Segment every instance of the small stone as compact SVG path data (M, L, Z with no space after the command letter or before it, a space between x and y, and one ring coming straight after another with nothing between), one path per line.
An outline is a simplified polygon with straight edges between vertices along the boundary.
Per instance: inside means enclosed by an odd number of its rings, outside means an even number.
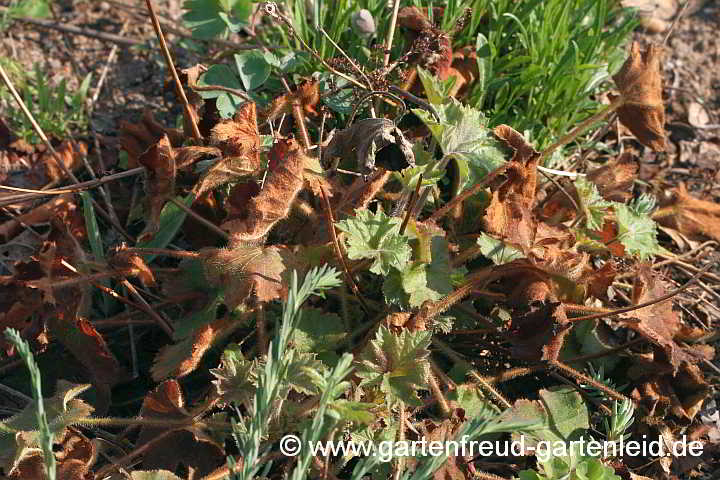
M352 28L357 34L363 37L369 36L375 33L376 29L374 19L371 13L367 9L362 9L352 14L351 19Z

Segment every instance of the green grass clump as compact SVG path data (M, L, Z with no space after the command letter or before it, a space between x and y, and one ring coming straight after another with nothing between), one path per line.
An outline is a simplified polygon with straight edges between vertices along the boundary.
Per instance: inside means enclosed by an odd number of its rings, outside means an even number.
M24 102L45 134L49 136L64 139L71 133L82 133L87 130L88 120L85 105L91 81L91 74L87 75L75 91L69 88L65 78L55 85L51 83L46 72L36 63L31 74L24 72L17 63L7 59L0 59L10 75ZM17 107L7 88L0 88L0 109L8 113L5 118L11 130L20 138L32 144L40 143L40 139L30 122Z

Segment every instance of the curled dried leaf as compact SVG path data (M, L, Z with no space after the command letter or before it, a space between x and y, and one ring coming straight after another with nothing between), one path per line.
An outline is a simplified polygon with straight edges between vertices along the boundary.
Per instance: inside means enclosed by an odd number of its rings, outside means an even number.
M277 222L287 217L293 202L304 185L304 171L308 158L301 146L294 140L279 140L273 147L273 151L281 152L282 161L278 165L276 169L269 172L262 190L258 195L251 198L248 203L246 219L240 220L233 220L225 223L221 226L228 230L235 241L251 241L258 240L265 236Z
M241 242L236 242L228 249L214 249L206 251L205 262L207 275L211 282L224 287L225 291L225 304L231 309L242 303L253 293L258 302L266 302L286 297L287 291L289 265L292 254L286 247L280 246L263 247Z
M708 237L720 242L720 204L695 198L688 193L684 185L680 186L670 191L670 197L652 216L658 223L666 227L670 227L691 238Z
M284 114L291 114L293 105L300 105L304 114L312 116L317 116L318 114L315 108L320 100L319 82L313 80L305 80L295 87L290 93L286 93L274 99L270 105L265 110L261 111L259 115L261 122L272 121Z
M148 216L145 229L138 238L140 242L151 239L159 229L159 222L161 211L165 204L175 194L175 184L176 168L174 152L168 136L164 135L158 142L153 145L138 158L139 164L145 166L147 175L145 185L145 189L149 206Z
M532 212L532 207L534 202L537 177L536 167L540 155L523 137L520 133L506 125L500 125L494 129L495 135L505 142L507 146L514 150L513 156L509 163L506 173L507 178L492 194L491 202L486 211L484 218L484 223L486 231L521 248L527 253L534 245L537 228L537 222Z
M681 324L679 316L674 312L670 301L664 301L641 309L621 314L619 318L629 320L628 327L634 330L661 348L675 373L682 363L692 363L693 359L673 339L680 328ZM660 298L667 293L667 289L663 281L657 277L648 264L641 264L635 279L632 301L636 304L640 304Z
M130 253L125 245L122 245L115 250L114 255L110 258L109 262L112 267L118 270L127 271L131 271L130 275L137 276L145 286L153 286L156 284L154 276L152 272L145 262L142 257L134 253Z
M596 168L587 172L587 179L597 186L598 190L604 199L621 203L625 203L632 198L632 192L633 184L638 170L638 166L631 152L626 152L600 167Z
M367 118L359 121L346 129L336 132L323 153L323 160L338 157L349 159L354 158L364 174L369 174L377 168L377 153L389 147L394 147L398 152L388 152L395 158L391 158L390 163L384 162L381 166L389 170L398 171L410 166L415 167L415 159L411 144L391 120L383 118Z
M625 99L623 105L617 110L620 121L633 133L640 143L649 147L656 151L664 151L666 147L664 106L662 98L662 82L661 63L662 47L652 44L648 45L643 51L638 42L634 42L631 48L630 55L619 72L613 78Z
M166 469L174 472L181 463L191 469L199 476L207 475L225 461L224 449L199 427L194 422L191 414L187 411L184 396L177 381L166 380L144 398L140 416L153 420L174 422L187 421L187 428L170 425L166 428L145 426L141 429L137 442L138 446L146 444L161 434L166 433L163 438L155 441L144 452L142 466L147 469Z
M260 154L260 140L257 122L256 104L252 102L245 102L238 110L232 119L222 121L212 128L210 140L212 144L219 148L222 153L222 158L211 167L194 189L197 197L217 186L232 180L251 175L258 171L261 167Z
M170 141L173 146L181 146L184 136L180 130L164 127L154 119L152 112L145 110L140 122L134 122L122 121L120 124L120 132L118 140L122 149L128 153L128 168L134 168L138 166L138 158L151 146L159 141L163 136L167 135Z
M213 346L235 330L239 325L235 317L228 315L201 326L188 337L174 344L163 347L155 358L151 371L152 378L157 382L169 377L181 378L195 370L199 364L204 354Z

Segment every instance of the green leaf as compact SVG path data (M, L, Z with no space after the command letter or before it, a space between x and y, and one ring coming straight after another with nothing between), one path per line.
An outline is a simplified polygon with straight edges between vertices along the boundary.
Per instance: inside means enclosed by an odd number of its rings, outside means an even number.
M407 330L403 330L400 335L395 335L384 326L380 326L375 337L361 354L357 367L356 374L362 379L361 386L376 386L386 395L386 401L391 405L401 402L414 406L422 406L415 390L425 388L427 384L428 360L429 352L427 348L430 342L432 333L428 331L419 331L411 332Z
M575 180L574 184L578 197L587 228L591 230L601 230L605 221L605 217L612 203L604 199L599 192L595 184L583 177L579 177Z
M246 90L253 90L263 85L270 75L271 68L264 55L258 51L246 51L242 53L234 55L236 66L241 80Z
M589 415L587 407L579 393L570 387L551 387L553 388L540 390L539 395L540 399L533 401L523 399L515 402L513 406L502 414L502 418L506 421L536 420L540 422L540 426L534 429L526 439L526 446L536 446L539 441L554 442L568 442L579 439L589 427ZM568 451L569 456L560 459L571 466L577 464L579 451ZM553 468L545 463L544 463L545 468Z
M379 275L389 275L391 267L402 270L410 259L411 251L407 237L399 234L402 219L388 216L381 210L374 214L368 210L357 210L356 216L336 223L337 227L348 235L346 239L348 258L353 259L361 259L366 258L375 259L369 270Z
M660 247L657 238L657 223L645 214L639 214L629 206L615 202L614 206L618 228L618 234L617 238L625 248L629 254L637 256L641 259L647 259L659 251Z
M328 370L322 362L316 358L315 354L306 353L302 353L295 351L291 361L288 364L288 374L280 390L279 398L285 398L290 389L303 394L309 395L313 395L323 391L322 379Z
M464 409L466 418L473 418L479 415L484 415L496 409L493 404L482 396L476 385L468 384L463 384L447 393L447 400L455 402L460 407Z
M362 402L357 402L341 399L337 399L329 404L328 408L336 413L343 421L352 422L358 424L370 424L375 420L375 416L371 410L375 408L376 405Z
M429 239L430 244L431 262L427 263L418 261L407 265L401 272L394 268L386 278L383 284L383 291L387 301L404 307L408 306L414 308L420 307L427 300L438 300L452 291L450 261L447 240L439 236L435 236Z
M444 104L435 106L439 121L427 111L414 108L413 112L425 123L440 146L445 156L452 157L457 162L460 176L460 191L467 187L476 183L505 162L504 153L498 141L494 138L490 129L486 126L487 120L481 111L462 104L453 98L449 98Z
M6 473L10 471L13 463L17 460L16 453L20 455L22 449L28 447L39 446L40 436L37 411L38 411L38 401L34 399L18 413L0 422L0 465ZM78 422L82 419L90 416L93 411L93 407L76 397L92 385L86 384L78 385L59 379L54 397L42 399L42 403L49 428L49 433L55 441L59 441L64 434L65 428Z
M250 405L255 394L261 364L257 359L252 361L245 359L239 344L232 344L226 348L222 355L220 368L210 369L210 373L216 378L212 382L223 404Z
M297 326L290 340L299 352L317 353L321 358L326 357L331 353L330 358L337 358L334 352L341 344L345 340L347 333L346 329L341 319L337 314L331 313L324 313L323 310L311 308L304 308Z
M162 209L159 220L159 230L149 241L138 244L137 247L142 248L164 248L170 243L177 233L185 220L186 212L173 203L169 201ZM177 197L178 200L188 207L194 202L194 194L188 194L185 198ZM142 255L148 264L158 256L151 253L151 255Z
M203 39L212 39L220 36L225 37L230 29L237 30L248 18L252 8L252 3L248 0L186 0L183 5L183 9L188 10L183 16L184 23L191 31L194 38Z
M416 187L421 173L423 176L421 187L426 187L434 185L444 177L445 173L443 170L434 168L436 164L430 153L425 150L422 142L418 142L413 145L413 151L415 158L416 167L408 167L399 172L393 172L394 177L403 184L404 188L408 191L413 191Z
M477 243L480 248L482 255L491 260L494 264L499 265L505 264L517 259L524 258L525 256L521 251L501 241L490 236L485 233L481 233L477 240Z
M49 4L49 0L23 0L14 4L10 2L11 7L10 12L12 16L36 18L45 18L50 16L51 12Z
M233 72L227 65L212 65L207 72L200 76L197 83L200 86L207 86L218 85L235 89L242 90L242 86ZM239 106L244 103L244 99L238 96L219 90L203 91L198 92L202 98L208 99L212 98L216 98L216 106L222 118L228 118L232 117Z
M652 194L644 193L634 200L628 205L637 215L649 215L655 207L657 202L656 198Z
M449 98L453 85L455 84L456 78L452 76L443 81L423 68L417 67L418 75L424 88L428 101L435 106L443 104L447 98Z
M492 76L492 56L487 37L479 32L476 41L476 56L478 68L478 76L474 90L479 91L480 95L475 104L478 107L482 107L487 90L488 81Z

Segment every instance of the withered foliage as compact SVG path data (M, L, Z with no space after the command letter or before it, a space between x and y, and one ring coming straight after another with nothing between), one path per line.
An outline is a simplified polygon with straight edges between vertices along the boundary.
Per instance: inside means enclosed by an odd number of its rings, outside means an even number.
M146 168L147 176L145 187L149 206L147 217L146 227L139 237L139 241L150 240L160 228L159 222L161 212L167 201L174 196L175 192L176 165L174 152L168 136L164 135L161 139L138 157L138 163Z
M331 405L333 415L368 425L371 434L389 426L388 417L402 411L401 434L441 441L455 438L470 419L500 405L503 420L541 420L553 425L555 390L542 389L539 383L562 376L576 385L564 398L601 410L627 395L634 401L636 422L627 433L660 435L669 442L688 432L709 445L720 429L698 421L713 389L701 366L716 354L704 341L715 333L705 317L692 324L667 298L669 283L656 265L634 262L619 236L623 226L612 210L583 229L583 181L588 181L596 204L630 208L639 165L630 151L585 172L583 179L544 183L537 170L544 155L509 124L492 129L507 162L479 182L472 192L455 191L462 164L450 164L446 179L425 178L429 185L410 190L404 175L433 174L432 166L440 163L427 128L406 128L384 117L360 119L343 129L330 114L321 119L337 128L332 137L300 142L291 135L303 125L314 134L322 100L318 80L305 80L260 109L253 101L242 104L231 119L220 119L215 104L191 91L204 67L198 65L182 71L202 140L162 126L146 111L139 123L123 122L118 143L128 155L128 166L145 168L144 230L137 205L117 202L122 225L147 246L119 244L121 229L97 232L90 207L72 194L59 195L0 224L0 237L9 241L37 226L28 257L6 261L8 272L0 276L0 326L18 329L36 354L55 355L49 343L55 341L94 386L93 408L82 402L82 415L129 407L110 395L121 382L143 383L145 379L129 379L129 365L142 367L155 387L135 398L143 403L115 448L132 441L135 449L114 458L93 428L63 427L54 440L59 479L85 480L133 462L145 470L165 470L191 478L220 478L225 472L230 415L252 418L258 367L265 368L270 333L281 329L278 303L287 300L292 276L328 263L343 271L346 284L308 302L289 342L293 363L262 441L274 443L285 430L302 428L317 404L315 381L344 348L382 360L382 377L377 387L358 371L344 379L348 396ZM641 143L659 152L666 147L659 47L633 45L627 62L614 78L623 99L618 115ZM406 88L421 96L412 68L422 67L441 80L456 78L450 96L462 96L479 77L476 50L467 46L453 51L451 33L440 30L418 6L399 10L398 21L408 41L407 62L412 66ZM720 240L720 209L717 204L691 196L683 185L669 190L652 216L662 225L687 237ZM582 372L588 360L612 360L631 385L622 393ZM477 470L480 463L471 457L453 457L433 474L435 479L495 478ZM6 475L17 480L43 477L42 450L33 447L18 457ZM438 339L436 348L469 379L451 379L442 362L425 362L431 351L410 342ZM388 403L403 392L406 373L420 364L422 370L409 392L419 408ZM236 342L222 354L219 389L196 388L228 342ZM76 168L86 147L66 142L58 146L65 167ZM632 458L603 459L625 478L641 480ZM65 178L41 150L24 152L43 160L36 168L51 181ZM655 468L668 478L673 468L688 471L697 466L662 457ZM196 203L168 215L167 202L186 195ZM489 467L513 477L526 458ZM343 475L339 461L329 457L324 477ZM19 156L25 146L0 138L1 148ZM104 327L129 323L143 325L104 336ZM456 206L450 218L424 215L443 206ZM507 389L501 383L529 372L536 375ZM15 357L14 348L0 336L0 349L6 357ZM621 314L611 307L653 303ZM370 258L383 266L383 275L369 273ZM270 477L291 464L279 457ZM168 323L159 339L152 335L160 321ZM178 378L193 388L187 402ZM421 381L427 383L428 395L417 395ZM432 10L436 21L445 14L442 7ZM281 115L293 117L277 130ZM406 458L412 469L420 461Z
M639 43L634 42L631 48L630 55L619 72L613 78L624 99L623 105L619 108L618 113L620 120L633 134L640 142L656 151L665 151L666 143L664 126L665 122L665 115L662 97L662 82L661 65L662 47L651 43L643 50Z
M273 146L273 155L278 155L281 159L276 168L268 173L263 189L259 194L249 200L247 210L247 218L243 220L232 220L223 224L223 228L231 232L233 241L256 241L267 235L272 227L279 221L287 217L292 206L293 201L304 186L304 171L309 159L301 146L294 140L281 140Z
M231 180L254 174L260 169L260 140L257 122L256 103L248 102L240 107L232 119L221 121L211 129L210 142L219 149L222 156L207 172L195 188L195 195L199 196L215 187Z
M720 242L720 204L696 198L689 193L683 184L671 190L666 197L662 199L661 207L653 213L653 218L662 225L675 229L684 235L694 239L709 238Z

